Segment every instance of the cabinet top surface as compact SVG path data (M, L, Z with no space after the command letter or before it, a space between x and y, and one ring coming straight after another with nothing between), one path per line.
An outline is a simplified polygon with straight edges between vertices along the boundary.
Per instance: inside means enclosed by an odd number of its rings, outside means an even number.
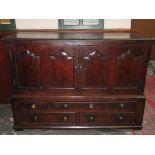
M114 33L90 32L17 32L17 33L4 38L2 39L5 40L150 40L155 41L155 38L151 37L141 36L139 34L133 33Z

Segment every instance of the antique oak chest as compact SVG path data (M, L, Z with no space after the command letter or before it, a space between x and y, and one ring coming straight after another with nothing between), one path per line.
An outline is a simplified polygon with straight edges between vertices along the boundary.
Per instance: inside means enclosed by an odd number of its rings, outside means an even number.
M10 62L12 77L13 93L11 98L11 102L14 120L14 129L18 130L28 128L114 128L126 128L141 129L145 104L144 89L147 67L151 49L154 39L152 38L146 38L133 34L128 34L88 32L18 32L17 34L4 38L5 44L7 49L6 51L10 57Z

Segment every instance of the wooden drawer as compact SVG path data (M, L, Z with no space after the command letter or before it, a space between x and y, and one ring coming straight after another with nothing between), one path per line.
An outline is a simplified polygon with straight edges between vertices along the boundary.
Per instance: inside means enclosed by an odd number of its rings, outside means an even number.
M55 110L53 111L57 110L60 111L58 110L62 111L60 110L67 111L101 111L105 109L105 103L101 102L94 102L96 103L92 102L53 102L55 103L51 103L50 106L50 110Z
M118 125L116 126L121 125L119 126L124 125L134 125L135 123L135 117L134 113L81 113L80 116L80 125L100 125L107 126L111 125L109 126Z
M41 110L56 111L101 111L105 110L105 103L101 102L59 102L47 103L42 102L38 103L32 102L27 102L22 103L19 103L22 110L28 110L35 111L39 110L43 111Z
M29 103L23 102L25 103L19 103L23 111L24 110L35 110L33 111L38 110L47 110L48 108L48 104L46 103L41 103L29 102L31 103L27 102Z
M113 102L107 103L106 108L107 111L121 111L134 112L137 106L137 101L115 101L117 102Z
M75 117L77 117L76 113L24 113L22 116L22 123L25 124L35 124L39 125L37 124L44 125L75 125L77 120L77 118Z
M30 110L35 111L40 110L59 111L75 111L79 112L84 111L82 112L87 111L85 112L90 111L94 112L97 111L105 111L103 110L110 111L119 111L130 112L134 112L137 106L137 101L116 101L114 102L107 102L109 103L101 102L55 102L51 103L43 102L27 102L19 103L22 110Z

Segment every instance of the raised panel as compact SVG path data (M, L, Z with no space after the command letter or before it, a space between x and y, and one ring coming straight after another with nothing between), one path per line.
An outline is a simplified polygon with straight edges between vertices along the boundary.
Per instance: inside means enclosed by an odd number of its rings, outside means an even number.
M144 64L144 60L145 52L143 47L127 47L129 48L125 48L120 54L120 55L116 57L116 69L115 84L115 88L113 89L122 89L131 90L135 90L139 89L140 83L142 76L142 69Z
M41 87L41 81L40 60L40 56L37 55L33 52L27 49L25 49L17 55L14 55L14 63L15 71L16 83L18 88L37 88Z
M90 47L84 46L86 47L80 47L79 60L80 65L81 63L80 78L80 84L82 89L106 89L107 87L107 64L108 58L105 54L103 49L101 48L99 49L95 47Z
M50 53L49 58L49 84L51 89L74 89L76 86L76 80L74 68L75 64L77 60L76 61L77 52L75 47L75 49L53 48L53 51Z

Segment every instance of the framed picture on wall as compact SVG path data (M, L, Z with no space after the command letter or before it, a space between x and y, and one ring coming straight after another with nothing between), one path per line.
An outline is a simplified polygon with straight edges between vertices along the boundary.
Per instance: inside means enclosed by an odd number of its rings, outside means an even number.
M104 27L104 20L102 19L60 19L58 20L59 26L59 28L62 29L103 29Z
M16 29L15 19L0 19L0 30L12 30Z

